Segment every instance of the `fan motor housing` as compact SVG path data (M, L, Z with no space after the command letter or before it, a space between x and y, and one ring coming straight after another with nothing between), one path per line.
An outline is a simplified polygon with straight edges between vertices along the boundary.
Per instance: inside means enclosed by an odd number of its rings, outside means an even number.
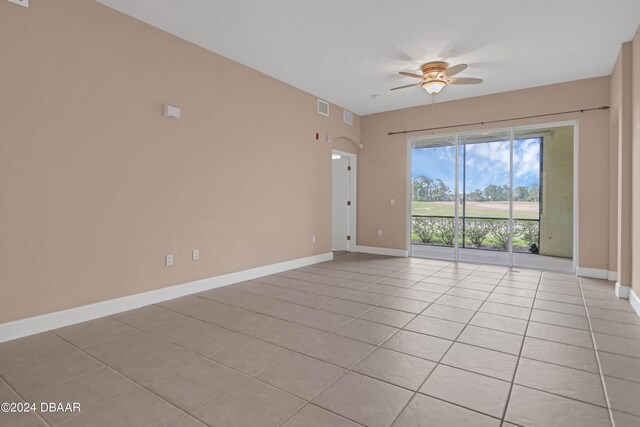
M426 76L434 77L443 72L448 68L448 63L440 61L435 61L437 62L432 62L426 63L421 66L421 72Z

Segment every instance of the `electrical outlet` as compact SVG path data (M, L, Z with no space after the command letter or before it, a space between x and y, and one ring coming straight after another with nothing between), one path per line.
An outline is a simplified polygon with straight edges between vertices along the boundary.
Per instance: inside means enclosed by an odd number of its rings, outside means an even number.
M316 242L316 236L314 235L312 235L311 240L314 245Z
M170 266L173 265L173 255L171 254L167 254L165 257L165 262L166 266Z
M195 261L199 260L199 249L198 251L197 249L192 251L192 260Z
M378 236L383 236L383 231L382 229L378 229Z
M391 206L395 206L395 199L393 198L390 199L390 204Z

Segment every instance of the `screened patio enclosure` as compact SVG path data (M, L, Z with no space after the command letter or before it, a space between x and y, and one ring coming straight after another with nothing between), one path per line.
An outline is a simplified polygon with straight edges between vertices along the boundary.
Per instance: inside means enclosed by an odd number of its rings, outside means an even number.
M567 126L461 133L409 139L411 151L411 173L409 185L411 200L410 236L412 256L451 260L569 271L573 270L573 219L574 175L573 164L574 126Z

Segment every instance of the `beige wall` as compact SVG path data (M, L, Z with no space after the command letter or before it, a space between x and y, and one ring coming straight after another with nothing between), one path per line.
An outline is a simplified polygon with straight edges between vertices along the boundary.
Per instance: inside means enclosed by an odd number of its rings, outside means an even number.
M32 0L29 10L0 1L0 233L0 323L267 264L331 251L331 144L324 143L327 133L338 139L335 148L355 150L354 141L360 143L360 118L354 115L353 127L342 123L342 110L332 104L330 118L317 114L315 97L93 2L82 0ZM161 116L164 102L182 107L183 119L178 122ZM164 267L164 254L174 253L175 265ZM200 249L200 261L191 261L191 250ZM319 131L320 143L312 140Z
M435 113L429 105L360 117L354 115L354 126L342 124L342 110L332 104L329 119L317 114L315 97L88 0L32 0L29 10L0 1L0 83L0 323L258 266L328 252L331 245L331 148L358 153L358 245L406 249L406 135L386 136L391 131L482 121L613 104L616 70L612 79L604 77L436 104ZM504 127L579 120L580 266L613 270L617 262L617 209L619 121L609 121L609 114L601 111L505 123ZM631 73L632 142L640 145L640 72ZM633 177L632 222L640 225L640 150L632 150ZM182 121L164 119L160 110L165 102L182 107ZM632 266L640 270L640 226L633 228ZM640 70L640 38L631 43L632 70ZM497 125L448 129L444 132L503 127ZM174 253L175 266L164 267L164 254ZM191 249L199 249L202 257L197 263L190 260ZM640 294L640 274L636 274L632 286ZM334 137L332 145L324 142L327 134ZM316 131L320 133L320 142L312 141Z
M616 87L618 87L620 80L620 69L617 61L610 78L610 104L611 108L610 113L609 155L608 163L609 171L609 250L609 264L608 271L617 271L617 253L618 231L617 227L618 203L618 141L619 128L618 121L619 112Z
M358 155L359 147L360 143L348 137L340 137L332 139L332 149L338 150ZM358 127L358 132L360 129Z
M632 281L633 291L640 297L640 148L640 109L640 27L632 43L632 57L631 72L632 78L631 85L632 119L631 123L632 131L632 145L634 148L632 151L632 187L633 191L632 200Z
M616 260L617 282L630 287L632 270L631 260L632 256L632 234L630 233L632 217L631 204L632 166L631 115L631 42L623 44L619 55L613 69L611 79L611 111L610 115L611 141L615 148L616 160L615 180L616 184L616 212L615 219L612 217L616 224Z
M434 112L429 105L364 116L362 134L364 149L359 152L358 191L359 196L357 241L359 245L400 249L406 249L406 222L407 136L427 135L427 132L388 136L388 132L492 120L609 105L609 77L602 77L449 102L437 103ZM595 111L481 126L447 129L444 134L462 130L485 129L575 120L579 120L579 197L580 201L579 244L579 264L583 267L608 269L609 251L608 221L609 217L609 182L608 169L609 147L609 113L602 111ZM390 206L389 198L396 198L396 206ZM383 237L377 235L377 229L383 229Z
M545 136L543 144L542 211L540 218L540 254L544 255L573 258L573 233L574 171L573 167L574 157L573 147L574 141L574 134L572 125L550 129L551 135Z

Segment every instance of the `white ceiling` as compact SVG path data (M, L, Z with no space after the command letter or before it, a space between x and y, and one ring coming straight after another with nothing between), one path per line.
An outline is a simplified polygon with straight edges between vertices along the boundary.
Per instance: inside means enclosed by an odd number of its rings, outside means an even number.
M485 83L475 86L449 86L437 97L437 101L452 100L610 74L621 44L632 39L640 21L640 0L630 0L334 0L97 0L102 3L219 54L234 60L361 115L431 103L431 97L418 87L389 92L392 87L411 83L412 79L398 75L399 70L417 70L422 63L435 60L445 60L452 64L467 63L470 67L458 76L483 78Z

